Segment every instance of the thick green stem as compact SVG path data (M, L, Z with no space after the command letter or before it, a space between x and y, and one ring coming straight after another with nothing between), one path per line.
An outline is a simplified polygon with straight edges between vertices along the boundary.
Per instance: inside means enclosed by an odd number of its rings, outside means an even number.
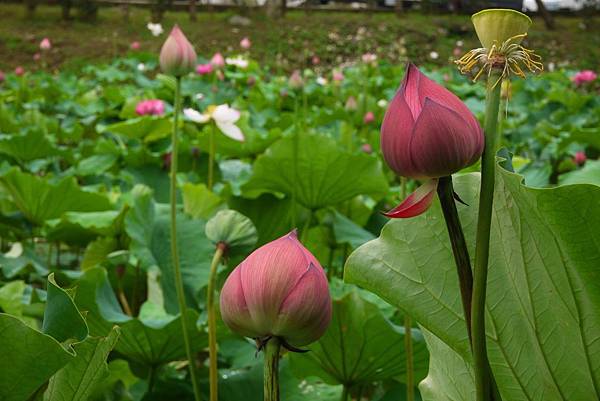
M177 242L177 230L176 226L177 208L177 182L176 180L178 155L177 151L178 137L178 118L181 111L181 93L180 95L181 77L176 77L175 101L174 120L172 136L172 152L171 163L170 186L170 211L171 225L170 229L171 249L171 256L174 272L176 289L181 318L181 323L186 353L189 364L189 370L193 387L195 401L201 401L200 389L197 380L195 363L188 332L187 321L187 310L182 276L181 274Z
M491 399L491 372L487 355L485 325L485 307L490 237L491 219L493 208L494 185L495 179L495 158L498 140L498 119L500 100L501 85L499 81L500 76L497 72L492 74L488 77L484 134L485 132L485 146L482 158L481 169L481 184L476 241L472 311L472 345L475 373L476 401L486 401Z
M268 340L265 348L264 363L264 401L280 401L279 382L279 376L278 367L279 365L280 341L277 337L273 337Z
M215 139L215 135L216 127L214 123L210 130L209 137L209 154L208 169L208 173L207 186L209 190L211 190L214 182L214 168L216 148Z
M411 316L405 315L404 319L404 323L405 333L404 340L406 360L406 384L407 392L406 401L415 401L414 382L414 362L413 353L412 330L412 325Z
M472 341L471 328L471 311L473 282L473 278L468 250L459 218L454 197L454 193L451 176L439 178L437 191L440 201L450 240L458 274L461 297L466 324L467 331L470 341Z
M207 293L208 332L209 350L209 372L210 394L210 401L218 401L218 378L217 355L216 311L214 305L214 298L216 286L217 269L225 250L225 244L219 243L214 254L211 265Z
M348 401L349 399L349 388L348 386L344 384L343 387L341 398L341 401Z

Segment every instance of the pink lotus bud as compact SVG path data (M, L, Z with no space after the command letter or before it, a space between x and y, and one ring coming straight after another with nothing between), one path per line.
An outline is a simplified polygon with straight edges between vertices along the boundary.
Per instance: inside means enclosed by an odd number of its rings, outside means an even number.
M210 62L214 67L221 68L225 66L225 60L223 56L219 53L218 52L214 54L210 61Z
M353 96L349 96L346 102L345 107L346 110L353 111L357 110L358 104L356 98Z
M15 75L20 76L24 75L25 73L25 69L21 66L17 66L14 71Z
M385 115L381 129L381 146L386 163L399 175L417 179L436 178L450 175L472 164L479 159L483 150L484 139L482 130L477 120L464 103L449 91L425 76L413 64L409 64L402 85L391 102Z
M39 53L35 53L33 56L33 60L35 61L39 61L41 58L41 54Z
M364 153L371 154L373 150L371 145L368 143L364 143L366 144L361 145L361 149Z
M597 75L594 71L590 70L582 70L572 77L572 81L578 86L594 81L597 77Z
M299 70L294 70L292 74L290 76L288 80L288 84L291 88L296 89L302 87L304 83L301 73Z
M143 100L137 104L135 110L137 114L141 116L148 115L163 115L165 110L164 104L161 100L157 99L152 99L148 100Z
M317 55L313 55L311 59L311 61L313 65L317 65L320 64L320 59Z
M453 50L453 56L456 57L460 57L462 55L463 51L460 47L455 47Z
M584 165L587 159L585 152L581 151L577 151L579 152L576 152L574 157L573 160L578 166Z
M342 72L338 70L334 70L332 74L332 79L334 82L338 82L338 83L343 81L345 77L344 76L343 72Z
M135 41L130 44L130 49L135 51L139 50L141 46L140 43L141 42Z
M45 51L50 50L52 46L50 40L46 37L42 39L39 46L41 50Z
M449 91L426 77L413 64L409 64L402 84L389 106L381 126L381 147L385 160L392 170L399 175L427 181L397 207L385 215L392 217L411 217L424 212L431 205L437 185L437 178L450 175L472 164L478 160L483 150L484 138L482 130L477 120L464 103Z
M363 120L364 124L368 124L372 123L375 119L374 113L370 111L369 111L364 115Z
M230 329L244 336L252 338L262 338L270 336L277 336L291 346L303 346L315 341L323 335L331 319L331 303L326 276L318 261L298 240L294 231L257 249L235 268L226 281L221 292L220 307L223 320Z
M175 24L169 36L163 45L161 50L159 59L161 68L164 73L176 76L181 76L193 71L196 64L197 57L193 47L178 26Z
M196 73L200 75L204 75L209 74L213 71L213 65L209 63L205 64L201 64L197 65L196 69Z
M243 49L248 50L251 46L251 42L248 37L244 37L240 42L240 47Z
M366 53L362 55L361 58L364 63L374 63L377 59L377 55L372 53Z

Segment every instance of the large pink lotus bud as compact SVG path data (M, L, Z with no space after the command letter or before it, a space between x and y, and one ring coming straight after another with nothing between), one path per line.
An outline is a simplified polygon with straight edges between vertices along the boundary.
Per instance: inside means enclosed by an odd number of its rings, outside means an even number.
M221 53L218 52L214 54L210 61L210 62L214 67L221 68L225 66L225 60Z
M159 59L161 68L164 73L176 76L181 76L193 71L196 65L197 57L193 47L178 26L175 25L166 41L162 46Z
M413 64L409 64L402 84L389 106L381 126L381 148L387 164L399 175L422 180L429 180L450 175L476 162L482 154L484 143L483 131L477 120L464 103L448 90L426 77ZM415 196L407 198L409 205L402 204L389 213L389 217L413 217L414 213L404 214L406 205L422 214L432 202L438 180L431 182L427 182ZM422 193L426 188L428 193Z
M257 249L235 268L226 281L221 292L220 305L222 317L228 328L244 336L261 340L275 335L291 346L303 346L315 341L323 335L331 319L331 303L327 279L323 270L316 258L299 242L295 231L288 234Z
M50 50L52 46L50 41L49 38L46 37L42 39L39 46L41 50L45 51Z

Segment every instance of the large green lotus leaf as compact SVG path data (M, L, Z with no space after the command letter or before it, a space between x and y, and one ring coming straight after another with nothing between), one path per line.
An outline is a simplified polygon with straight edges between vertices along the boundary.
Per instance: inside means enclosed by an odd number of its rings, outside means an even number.
M110 332L107 337L88 337L85 341L72 345L77 356L64 367L60 370L50 379L47 390L44 394L43 401L88 401L95 388L109 375L107 363L106 362L108 355L117 343L119 335L119 328L115 326Z
M0 253L0 269L5 277L9 279L27 272L31 268L38 274L45 277L48 273L47 266L40 256L31 247L26 246L22 248L22 252L18 255L9 256Z
M309 353L291 355L292 367L298 376L317 376L331 384L364 384L386 379L395 378L402 380L405 373L405 351L402 345L404 340L404 328L396 326L386 319L376 305L362 299L355 290L342 297L333 300L333 315L329 328L320 340L308 346ZM427 352L425 344L418 330L413 330L415 369L417 378L422 378L426 375L427 359Z
M378 198L386 194L388 188L387 181L383 173L380 161L375 157L363 153L353 154L340 150L339 144L323 134L299 134L296 145L294 137L281 138L256 160L252 177L243 187L244 193L249 196L255 196L264 192L281 193L291 196L295 190L298 202L307 208L315 210L330 205L335 205L361 194L368 194ZM294 169L294 150L297 146L297 163Z
M576 185L545 189L530 188L521 184L521 177L498 168L492 224L487 306L487 328L489 358L502 397L507 400L584 401L599 398L600 368L600 269L600 229L600 187L593 185ZM382 231L381 236L357 249L348 260L345 279L376 293L392 304L406 311L457 355L470 365L470 355L464 319L461 309L456 272L444 223L437 203L426 213L416 218L389 222ZM456 190L470 207L458 205L468 244L473 245L477 210L478 175L472 174L456 178ZM456 363L455 356L434 355L438 371L450 371ZM446 396L429 392L426 400L447 400ZM432 350L441 348L431 342ZM462 387L461 394L471 394Z
M66 212L59 218L46 221L47 237L49 241L59 241L74 245L84 246L99 236L114 236L118 234L119 226L117 220L120 215L118 211L108 210L110 211L92 212Z
M591 160L587 161L583 168L566 173L559 176L559 184L563 185L574 184L581 184L586 183L600 185L600 160Z
M98 130L100 133L105 132L109 132L131 138L143 139L147 142L155 141L169 135L172 130L172 121L167 117L142 116L105 126Z
M16 317L0 313L0 364L0 399L4 401L25 401L56 372L75 357L64 348L57 340L30 327Z
M205 184L199 184L185 183L182 188L183 201L185 213L194 218L209 219L224 201L217 195L207 188Z
M8 155L21 162L25 162L37 159L44 158L58 154L56 147L50 142L45 134L40 130L31 130L24 134L11 134L13 135L0 134L0 153Z
M18 209L32 222L41 225L44 221L60 217L66 211L79 212L88 212L108 210L112 208L108 198L100 194L86 191L80 188L74 177L66 177L55 183L51 183L46 179L22 172L15 167L0 175L0 182L8 191Z
M166 311L175 315L179 310L175 286L174 272L171 259L170 228L170 217L166 208L157 206L152 199L151 191L145 187L138 186L133 190L134 206L128 213L125 220L126 230L132 240L131 249L142 261L142 266L147 269L157 265L161 272L161 283ZM203 286L207 285L210 265L214 251L214 246L211 241L206 238L204 221L191 218L183 214L177 214L177 232L180 263L188 305L195 305L198 292Z
M78 341L83 341L88 335L88 327L83 317L79 311L70 295L56 284L54 277L54 272L48 276L47 285L47 300L42 327L43 332L50 335L60 342L66 341L70 339L74 339Z
M183 358L186 356L183 340L180 317L166 314L161 307L147 302L143 305L139 316L135 318L128 316L123 313L109 282L106 271L101 268L91 268L84 273L78 281L75 301L80 309L87 312L87 320L92 336L107 336L114 325L118 325L120 329L120 338L114 349L129 360L149 366L162 364ZM206 335L196 329L197 312L189 308L187 312L189 335L194 352L201 349L207 345Z

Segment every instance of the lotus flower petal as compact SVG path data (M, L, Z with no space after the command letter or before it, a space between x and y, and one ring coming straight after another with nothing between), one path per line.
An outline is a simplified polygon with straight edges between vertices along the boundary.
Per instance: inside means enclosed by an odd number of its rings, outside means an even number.
M423 213L431 206L437 189L438 179L432 179L427 181L412 193L399 205L393 209L383 214L388 217L393 218L407 218L414 217Z

